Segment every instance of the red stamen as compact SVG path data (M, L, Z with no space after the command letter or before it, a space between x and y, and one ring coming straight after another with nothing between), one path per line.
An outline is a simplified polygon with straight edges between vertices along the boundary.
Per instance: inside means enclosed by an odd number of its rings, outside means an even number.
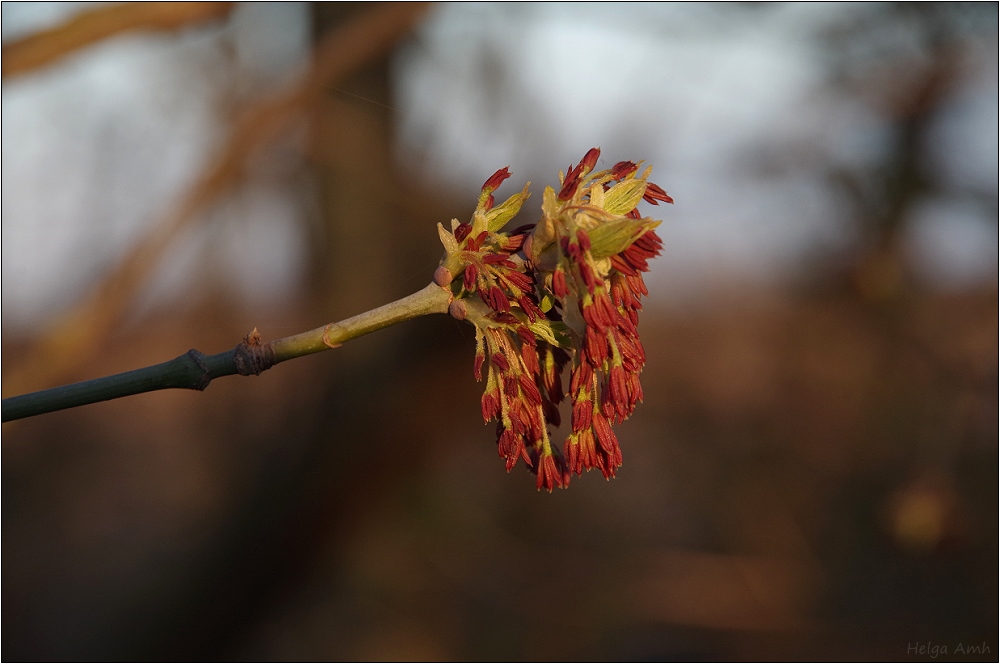
M491 360L501 371L506 372L509 370L510 366L506 358L503 354L499 353L494 353L491 358Z
M560 268L557 267L553 273L553 291L557 297L564 298L568 293L568 289L565 276L565 272Z
M645 192L643 196L644 200L654 205L658 205L658 201L662 201L668 203L674 203L673 199L660 187L653 183L647 182Z
M526 374L520 374L518 379L522 392L527 400L533 405L541 405L542 400L540 392L532 379Z
M497 189L503 182L510 177L509 166L498 170L485 182L482 188L482 191L489 191L491 192Z
M637 170L637 166L634 162L628 161L622 161L615 164L612 168L610 173L613 179L620 180L629 176Z
M590 149L585 155L580 164L586 172L593 171L600 156L600 148L595 147Z
M472 292L475 288L478 277L478 267L474 264L470 264L466 266L464 273L463 286L466 291Z
M485 359L485 355L477 353L474 360L474 375L477 382L481 380L482 376L482 366Z
M583 169L583 163L571 168L567 174L562 187L557 197L558 200L565 201L570 200L576 192Z
M457 241L460 243L468 236L472 229L471 225L465 223L461 223L455 228L454 235Z
M571 419L573 432L579 432L589 430L592 424L592 419L593 403L588 399L574 402L573 406Z
M499 396L496 392L483 393L481 400L481 408L484 421L488 422L498 416L501 411Z

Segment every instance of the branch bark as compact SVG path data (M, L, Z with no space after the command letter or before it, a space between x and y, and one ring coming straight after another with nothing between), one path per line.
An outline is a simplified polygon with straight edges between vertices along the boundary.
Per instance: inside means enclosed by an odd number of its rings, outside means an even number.
M208 356L194 349L167 362L131 371L9 398L2 401L2 421L5 422L59 410L151 391L174 388L204 390L213 379L230 375L258 375L277 363L337 347L350 340L406 320L433 313L447 313L452 296L448 289L433 283L409 296L340 322L334 322L307 332L262 344L256 329L242 342L232 349Z

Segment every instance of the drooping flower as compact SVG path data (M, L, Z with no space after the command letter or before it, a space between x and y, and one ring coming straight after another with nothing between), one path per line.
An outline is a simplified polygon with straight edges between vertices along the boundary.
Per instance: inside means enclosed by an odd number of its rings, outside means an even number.
M486 389L481 401L484 421L497 420L497 446L509 472L521 459L536 474L538 489L568 486L571 474L597 467L609 479L623 461L612 425L627 419L643 396L639 378L646 357L637 332L640 298L648 294L641 275L663 246L654 229L661 222L640 216L638 202L673 202L663 189L647 181L651 168L638 175L640 164L623 161L606 170L594 172L601 151L594 147L562 176L559 192L548 186L543 193L542 216L537 224L502 231L528 198L527 187L495 208L493 193L510 174L505 167L486 180L470 223L451 222L450 232L439 223L438 231L446 252L434 280L450 288L456 299L452 313L475 324L477 345L474 374L481 381L485 365ZM560 450L551 440L549 426L560 426L559 404L568 395L571 403L571 431ZM571 365L569 393L564 393L561 375L567 363Z

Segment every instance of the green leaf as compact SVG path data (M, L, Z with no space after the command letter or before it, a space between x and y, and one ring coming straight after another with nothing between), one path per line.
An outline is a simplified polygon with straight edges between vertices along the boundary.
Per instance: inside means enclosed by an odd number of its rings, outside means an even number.
M567 347L570 342L567 326L561 322L545 320L537 320L527 326L535 336L555 346Z
M604 209L616 216L625 215L637 206L646 190L646 181L636 178L632 178L623 181L609 189L604 196Z
M450 254L458 250L458 244L453 234L447 231L440 222L437 225L439 237L446 251Z
M520 210L525 201L529 198L528 188L530 182L525 185L521 193L513 195L500 205L495 207L486 213L487 227L490 232L497 232L507 224Z
M606 222L592 229L588 232L591 242L591 254L594 259L608 258L623 251L644 233L655 228L661 223L657 220L647 219L636 220L628 218L623 218Z

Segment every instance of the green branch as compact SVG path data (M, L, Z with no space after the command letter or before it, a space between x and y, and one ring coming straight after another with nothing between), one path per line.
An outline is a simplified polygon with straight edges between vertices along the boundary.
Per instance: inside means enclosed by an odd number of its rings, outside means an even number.
M114 375L9 398L2 400L2 421L6 422L49 412L151 391L174 388L204 390L213 379L234 374L257 375L277 363L337 347L347 341L406 320L433 313L447 313L452 297L447 289L432 282L421 291L354 317L303 333L270 342L262 343L256 329L242 342L229 351L207 356L194 349L167 362Z

